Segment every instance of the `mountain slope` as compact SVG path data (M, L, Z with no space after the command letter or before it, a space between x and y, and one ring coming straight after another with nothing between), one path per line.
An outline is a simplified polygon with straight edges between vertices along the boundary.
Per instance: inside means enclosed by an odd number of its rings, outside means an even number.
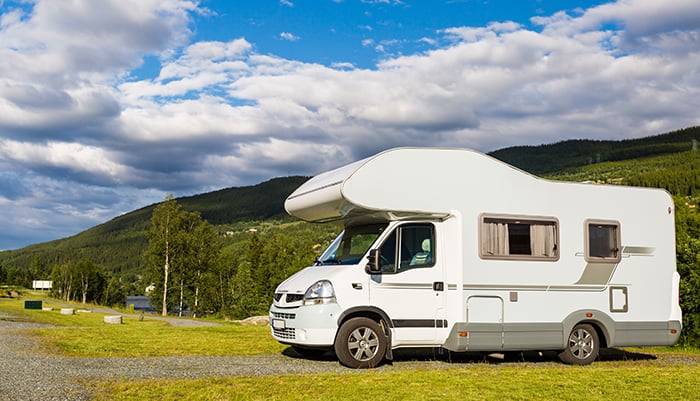
M570 140L552 144L533 146L519 146L501 149L488 154L494 157L536 175L546 174L605 161L619 161L682 152L691 150L700 138L700 127L691 127L668 133L643 138L618 141Z
M117 217L109 221L82 232L74 236L45 243L36 244L17 250L0 252L0 266L29 267L36 259L40 265L47 267L57 264L85 259L89 259L108 270L117 273L141 271L142 255L147 243L146 232L153 210L158 204L153 204ZM264 220L286 216L283 203L287 196L309 177L294 176L274 179L252 186L224 189L199 195L179 198L177 200L184 210L201 212L202 218L218 226L244 221Z

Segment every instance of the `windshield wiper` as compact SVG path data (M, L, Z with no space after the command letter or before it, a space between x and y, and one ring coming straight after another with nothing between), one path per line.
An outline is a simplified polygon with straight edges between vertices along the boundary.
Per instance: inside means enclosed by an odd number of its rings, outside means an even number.
M334 259L336 258L321 260L317 258L314 263L314 265L334 264L338 264L339 265L343 263L343 261L339 259Z

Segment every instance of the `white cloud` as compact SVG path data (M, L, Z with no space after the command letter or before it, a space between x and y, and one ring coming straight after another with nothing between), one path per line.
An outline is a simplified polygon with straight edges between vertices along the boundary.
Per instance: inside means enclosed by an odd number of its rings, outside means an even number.
M346 62L336 62L332 64L331 67L335 69L354 69L355 67L352 63Z
M188 1L133 1L107 0L98 2L80 1L69 3L54 1L38 1L29 15L18 15L19 11L14 10L8 22L4 17L0 33L3 37L2 56L3 62L0 66L0 77L24 79L31 77L32 81L56 85L67 85L74 80L112 80L126 69L138 67L144 53L165 52L186 41L190 34L187 24L190 20L189 13L196 8L195 3Z
M360 0L364 3L371 4L385 4L400 5L404 4L404 2L400 0Z
M287 32L284 32L280 33L280 38L284 40L291 41L297 41L301 39L301 38L291 33Z
M427 37L423 37L418 40L418 42L420 42L425 43L431 46L433 46L437 45L437 40Z
M656 1L626 0L568 14L535 17L536 31L506 20L483 27L451 27L421 39L432 51L384 58L374 69L361 69L343 60L327 66L258 53L247 39L190 42L192 13L208 14L191 1L114 1L99 2L38 1L31 12L14 10L0 16L0 162L0 187L9 189L0 199L1 217L18 225L50 224L48 215L65 222L79 214L80 224L99 223L101 219L162 198L163 193L187 194L207 189L255 183L279 175L312 174L393 146L466 146L485 151L511 145L550 142L571 138L612 138L659 133L700 123L700 90L700 19L692 1L681 0L659 6ZM130 75L146 56L157 57L161 63L159 75L147 79ZM360 45L371 48L400 45L366 39ZM299 40L296 35L282 32L280 39ZM128 193L128 203L111 198Z

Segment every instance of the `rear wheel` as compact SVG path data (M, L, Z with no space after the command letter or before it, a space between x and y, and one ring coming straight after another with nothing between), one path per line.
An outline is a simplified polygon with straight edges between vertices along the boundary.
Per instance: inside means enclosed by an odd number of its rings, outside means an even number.
M559 354L559 358L564 362L569 364L584 365L592 363L598 356L600 345L598 333L592 325L583 323L576 325L571 332L567 341L567 347Z
M349 320L342 325L337 335L334 346L336 354L341 364L351 368L361 368L363 369L376 367L383 359L385 355L387 346L387 339L379 323L371 319L362 317L358 317Z

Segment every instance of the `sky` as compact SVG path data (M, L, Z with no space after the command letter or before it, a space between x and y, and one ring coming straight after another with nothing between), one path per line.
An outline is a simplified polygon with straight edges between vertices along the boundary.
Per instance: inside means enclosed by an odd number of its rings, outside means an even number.
M314 175L392 147L405 146L467 147L485 152L514 145L535 145L571 139L622 139L663 133L700 124L700 16L698 0L629 0L609 1L581 0L255 0L0 0L0 251L70 236L127 212L163 200L168 193L180 197L230 187L253 185L281 175Z

